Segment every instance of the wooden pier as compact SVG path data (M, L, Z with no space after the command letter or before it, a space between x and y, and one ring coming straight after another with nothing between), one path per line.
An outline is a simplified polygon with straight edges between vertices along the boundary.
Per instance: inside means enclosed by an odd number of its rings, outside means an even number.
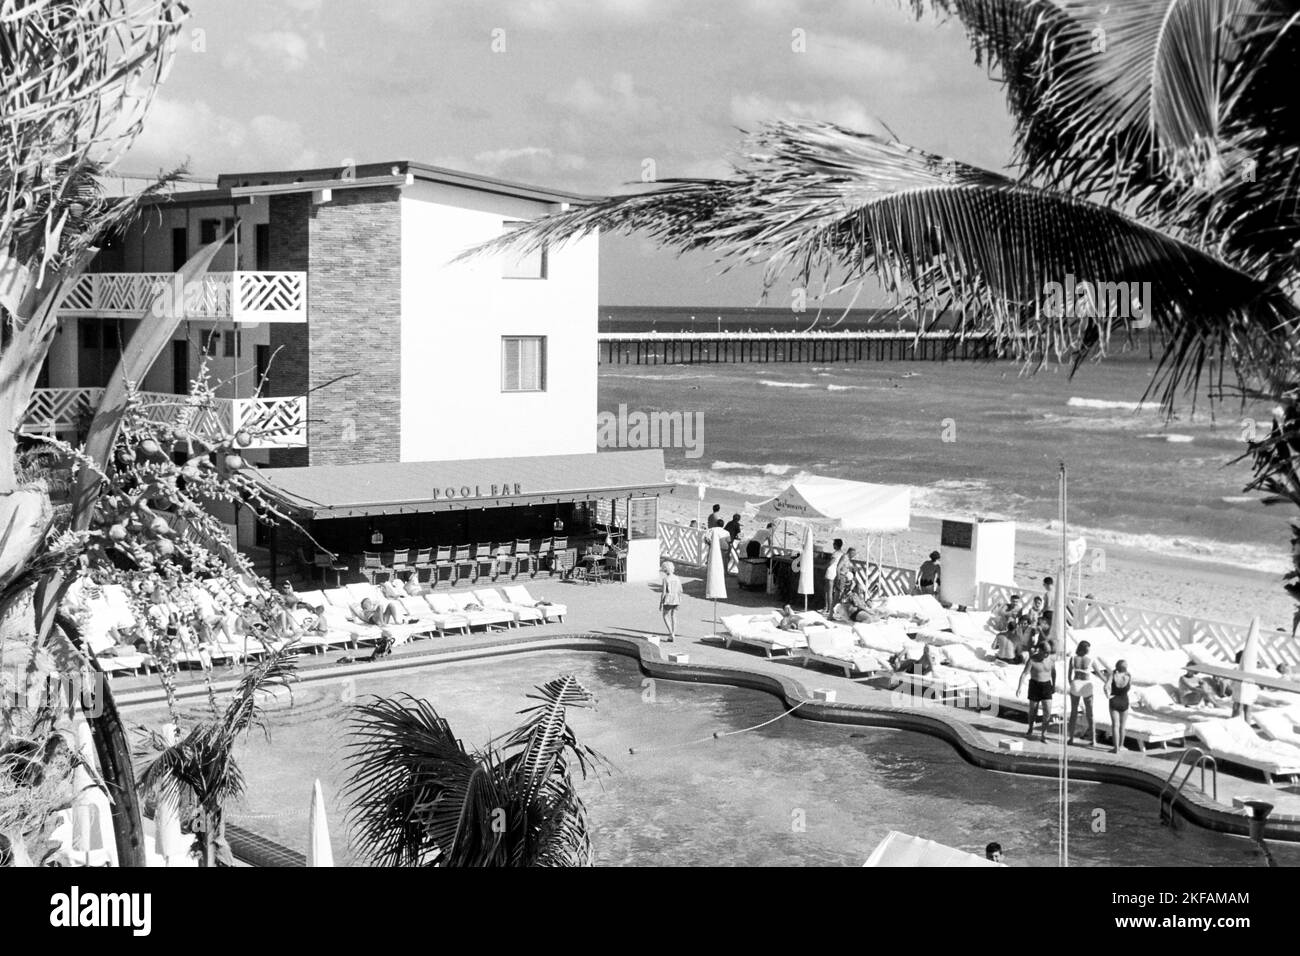
M981 360L1000 357L993 336L968 336L956 339L947 333L875 332L830 332L598 333L598 363L609 365L661 365L735 363L799 363L828 364L852 362Z

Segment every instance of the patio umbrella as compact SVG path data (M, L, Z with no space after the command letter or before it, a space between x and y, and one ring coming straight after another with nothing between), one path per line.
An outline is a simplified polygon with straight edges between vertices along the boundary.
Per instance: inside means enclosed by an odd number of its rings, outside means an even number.
M717 599L726 599L727 595L725 581L726 562L722 552L721 539L727 533L724 528L716 526L708 530L709 542L709 549L706 570L706 599L713 600L714 618L714 637L717 633Z
M91 865L94 851L102 851L111 865L117 866L116 845L111 819L111 806L108 797L95 782L90 772L82 764L78 764L73 773L73 787L71 845L74 859L81 865ZM91 729L85 718L79 715L74 722L75 745L77 753L85 764L92 767L96 766L95 751Z
M1251 621L1241 656L1240 669L1244 672L1257 670L1259 651L1260 635L1260 617L1254 616ZM1258 686L1252 682L1240 681L1236 684L1234 705L1242 706L1253 705L1258 695ZM1239 708L1235 706L1234 711Z
M320 782L318 778L314 783L309 818L309 833L307 863L308 867L333 867L334 863L331 843L326 820L324 799Z
M164 793L159 796L154 814L155 851L163 860L165 866L171 866L173 859L183 861L187 858L189 847L182 832L179 808L179 795L175 793ZM167 746L175 745L178 737L177 727L173 724L165 724L160 731Z
M808 595L815 593L814 554L814 534L811 526L805 526L802 544L799 557L799 575L797 591L804 596L804 610L807 611Z

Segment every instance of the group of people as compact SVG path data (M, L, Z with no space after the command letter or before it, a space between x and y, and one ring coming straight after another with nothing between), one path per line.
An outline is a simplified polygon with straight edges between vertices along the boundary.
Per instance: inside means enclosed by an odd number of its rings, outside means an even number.
M1024 665L1019 684L1019 694L1028 691L1029 708L1026 738L1032 738L1036 722L1041 720L1040 739L1045 741L1052 700L1056 692L1056 652L1052 638L1053 606L1056 595L1054 580L1047 576L1043 581L1043 593L1028 600L1021 594L1012 595L1006 604L994 612L990 622L996 633L992 649L996 659L1007 664ZM1067 662L1068 694L1071 702L1068 723L1068 740L1086 736L1092 746L1096 747L1096 727L1094 717L1094 675L1100 679L1105 690L1113 733L1114 752L1118 753L1125 737L1132 677L1124 660L1118 660L1109 672L1091 657L1089 642L1081 640ZM1080 711L1087 720L1087 732L1078 729Z

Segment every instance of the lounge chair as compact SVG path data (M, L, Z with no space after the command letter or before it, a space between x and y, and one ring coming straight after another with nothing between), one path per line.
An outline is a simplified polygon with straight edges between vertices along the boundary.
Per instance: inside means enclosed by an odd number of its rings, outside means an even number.
M489 588L472 591L474 596L486 610L494 610L507 611L513 615L516 624L531 623L541 624L546 622L544 613L535 607L514 604L506 601L497 590Z
M807 653L801 656L801 661L805 667L809 662L818 663L841 668L847 678L863 674L872 674L890 669L888 663L875 654L858 644L851 628L840 627L811 628L807 636Z
M791 654L796 650L808 647L807 637L803 630L797 631L782 630L778 625L782 617L780 612L773 611L764 614L750 615L729 615L719 619L724 629L723 638L725 647L729 648L735 643L758 648L769 658L776 652ZM814 630L825 630L814 626Z
M1240 718L1228 718L1218 720L1202 721L1191 726L1192 733L1204 744L1204 749L1220 763L1230 763L1260 771L1267 783L1272 784L1275 776L1293 777L1300 776L1300 747L1272 740L1263 740Z
M852 629L858 644L877 655L888 657L903 651L913 645L902 620L898 618L891 618L884 621L853 624Z
M446 613L435 610L426 599L427 596L409 596L398 601L409 616L434 628L440 636L446 637L446 631L453 630L469 633L469 620L465 615L457 613Z
M510 604L539 609L544 615L546 622L557 621L562 621L567 614L567 605L547 601L543 602L533 598L524 585L512 585L503 588L506 599Z
M1269 740L1281 742L1300 747L1300 722L1292 711L1276 709L1258 709L1252 711L1252 715L1262 734Z
M462 592L457 595L447 594L433 594L425 595L425 599L437 613L449 615L455 615L465 619L469 628L482 627L486 629L507 628L514 624L514 615L506 611L472 610L468 608L470 604L475 603L470 595Z

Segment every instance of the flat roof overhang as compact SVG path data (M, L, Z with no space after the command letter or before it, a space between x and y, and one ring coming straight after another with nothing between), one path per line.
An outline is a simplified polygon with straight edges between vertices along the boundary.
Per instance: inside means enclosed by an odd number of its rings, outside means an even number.
M661 448L618 452L430 462L398 462L260 469L257 473L270 496L291 510L311 520L462 511L566 503L615 497L655 496L673 493L675 485L665 479Z

